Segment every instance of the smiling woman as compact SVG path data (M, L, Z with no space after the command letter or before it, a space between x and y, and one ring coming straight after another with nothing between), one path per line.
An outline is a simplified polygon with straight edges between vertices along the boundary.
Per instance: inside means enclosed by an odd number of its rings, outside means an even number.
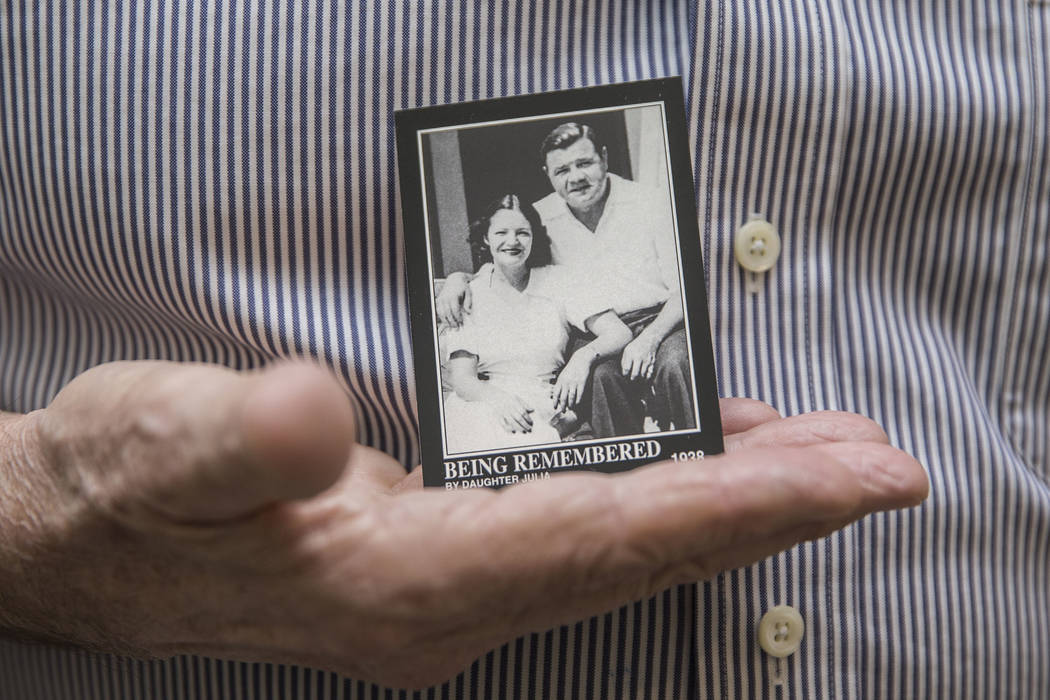
M512 209L502 209L492 217L489 230L486 234L486 241L495 262L502 268L513 268L525 274L524 264L532 249L532 231L529 223L520 212ZM514 285L520 289L519 285Z
M478 219L470 224L468 239L472 255L479 265L494 261L493 246L489 241L492 236L504 248L529 248L520 259L529 268L542 267L551 263L551 242L536 210L529 204L522 205L521 200L516 194L505 194L489 204ZM503 262L513 267L517 267L517 259L512 257Z
M453 391L444 401L447 447L452 453L556 443L577 425L573 409L580 399L594 361L619 351L632 338L629 329L603 305L599 296L573 283L560 267L550 265L550 241L532 205L523 204L515 194L506 194L488 206L481 218L471 224L469 240L476 259L492 263L470 283L475 303L461 326L446 334L447 380ZM566 363L570 324L596 335L593 341L575 351Z

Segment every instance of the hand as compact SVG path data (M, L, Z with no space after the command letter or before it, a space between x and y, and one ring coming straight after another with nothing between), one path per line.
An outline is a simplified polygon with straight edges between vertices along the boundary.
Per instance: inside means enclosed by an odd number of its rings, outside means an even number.
M463 273L452 273L447 278L435 300L435 310L438 320L452 328L458 328L462 323L464 313L470 313L472 306L472 296L469 286L469 277Z
M624 347L621 357L621 368L624 376L632 380L642 377L651 380L654 370L656 354L660 344L660 339L654 339L644 331Z
M504 429L511 433L531 433L533 425L532 414L534 409L522 399L515 395L494 387L488 387L483 400L495 413Z
M825 413L783 419L753 400L722 401L728 453L700 464L666 462L619 475L571 474L494 491L421 490L419 469L408 476L391 457L353 443L354 420L339 386L318 369L289 365L243 376L210 366L123 362L94 369L74 381L43 411L0 422L0 624L18 633L126 654L156 656L191 653L231 659L294 663L397 686L422 686L448 679L486 651L522 634L585 618L673 586L754 562L804 540L821 537L872 511L915 505L928 491L924 471L912 458L889 446L880 428L857 415Z
M584 392L596 354L586 346L581 348L571 356L569 361L562 369L552 389L552 394L555 404L555 410L560 411L570 408L574 408L583 397Z

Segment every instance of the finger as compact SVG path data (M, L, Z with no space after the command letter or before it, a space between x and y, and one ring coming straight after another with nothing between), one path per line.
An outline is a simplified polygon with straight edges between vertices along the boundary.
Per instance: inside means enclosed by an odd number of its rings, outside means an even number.
M441 322L451 327L454 327L454 320L451 313L451 307L447 302L439 300L436 305L436 312Z
M704 555L702 565L708 572L694 570L686 580L699 580L711 576L715 572L742 567L787 549L799 543L822 538L848 525L869 512L911 506L915 505L928 495L928 481L922 468L916 463L903 475L891 469L887 470L879 460L866 461L865 456L871 453L860 442L844 447L846 451L859 449L859 453L850 458L854 463L853 468L865 488L885 495L887 490L900 489L900 500L891 500L880 506L868 508L859 514L853 511L838 519L833 517L808 520L793 524L764 537L753 538L749 541L733 543L729 546L714 550ZM843 446L814 446L818 450L833 450L841 454ZM693 579L694 574L700 577Z
M129 497L179 521L210 521L236 518L275 502L312 496L330 487L343 472L355 432L353 416L343 390L325 370L305 363L286 363L255 373L239 373L215 366L151 362L105 364L81 376L59 395L46 412L45 432L55 451L73 450L79 473L97 498L127 501Z
M511 415L511 421L515 428L515 431L527 432L531 429L531 425L526 414L522 413L515 413Z
M492 544L498 548L510 547L510 540L526 535L546 543L545 548L517 549L513 561L494 560L493 565L505 575L536 576L538 595L597 592L614 580L648 580L658 572L703 559L705 555L748 544L754 557L766 556L786 546L781 534L798 529L838 526L873 511L914 505L924 498L928 487L923 469L908 455L886 445L865 443L834 443L810 447L746 451L707 460L702 469L666 462L613 478L591 475L567 475L560 478L507 489L476 521L491 523L490 532L501 533Z
M394 490L406 477L405 469L400 463L389 455L378 450L355 443L351 449L348 461L348 467L342 478L332 490L339 492L332 495L336 498L344 498L352 492L356 497L366 493L377 494L386 494Z
M749 430L730 436L726 439L726 450L730 451L747 448L805 446L823 443L844 442L859 442L888 443L888 437L879 425L870 419L853 413L828 411L803 414L778 420L765 422Z
M756 541L730 546L705 554L701 557L668 567L653 579L642 584L642 591L654 590L659 591L686 582L702 581L713 576L712 572L726 571L743 567L790 548L800 543L821 538L849 525L851 521L807 523ZM641 592L638 597L646 597L645 592Z
M469 287L467 287L464 294L462 306L463 311L467 313L471 313L473 306L472 308L473 298L472 293Z
M774 408L763 402L757 400L745 398L722 398L720 402L720 410L723 433L727 436L748 430L764 423L780 418L779 414Z
M564 396L565 390L560 381L555 384L553 391L554 406L556 411L561 411L565 405L565 400Z
M390 486L390 493L394 495L414 491L420 491L423 487L423 479L422 466L419 465L406 475Z
M661 463L620 475L574 474L513 486L500 492L440 494L445 500L406 501L388 516L399 520L438 506L447 517L428 519L428 545L408 556L415 570L444 564L446 587L457 591L464 583L489 595L459 599L440 588L432 594L447 605L452 616L498 610L503 636L508 637L596 614L652 594L675 583L708 578L722 570L756 561L804 540L823 535L873 511L914 505L924 498L929 487L923 470L911 457L889 446L869 443L834 443L802 448L750 450L708 459L701 468L679 463ZM485 522L488 535L481 543L476 537L477 522Z
M516 422L509 416L505 416L500 419L501 424L505 430L509 433L514 433L518 432L519 428Z
M571 396L571 387L564 387L561 396L561 400L559 410L563 410L569 408L573 402Z

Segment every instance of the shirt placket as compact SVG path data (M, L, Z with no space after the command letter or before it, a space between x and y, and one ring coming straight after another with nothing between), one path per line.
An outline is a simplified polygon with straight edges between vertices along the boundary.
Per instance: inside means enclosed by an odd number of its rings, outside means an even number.
M832 328L833 238L841 149L845 128L841 102L848 96L850 67L839 55L843 21L838 4L797 1L777 3L697 2L688 100L700 224L712 315L713 340L721 395L761 398L786 415L840 406ZM844 630L848 617L832 613L852 606L846 591L833 583L851 563L839 537L800 546L751 567L726 573L698 588L698 696L735 698L775 694L830 697L841 694L835 672L850 636ZM734 237L752 213L771 223L783 246L768 272L747 271L734 255ZM759 642L760 620L780 604L799 612L805 627L796 652L779 659L764 651ZM795 630L778 619L771 623L774 636L789 637Z

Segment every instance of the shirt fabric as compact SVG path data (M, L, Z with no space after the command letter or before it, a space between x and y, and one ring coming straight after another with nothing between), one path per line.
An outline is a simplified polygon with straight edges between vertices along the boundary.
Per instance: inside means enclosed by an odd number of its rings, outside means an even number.
M644 2L626 0L310 3L289 0L91 3L64 0L6 4L0 21L0 408L23 411L43 406L73 375L108 359L161 358L254 367L277 357L312 355L341 377L360 420L360 439L412 465L418 462L393 144L392 109L676 74L684 75L702 244L708 286L720 393L765 399L783 413L842 408L871 416L930 471L931 497L919 508L869 517L833 535L695 586L683 586L600 617L515 640L478 660L461 676L418 697L903 697L1045 697L1050 686L1050 459L1050 180L1048 143L1050 4L1018 0L825 0ZM7 641L0 644L0 695L17 698L352 698L405 696L314 670L186 657L148 663ZM753 211L774 223L784 243L779 261L756 285L733 259L733 234ZM781 602L799 609L807 626L800 650L777 664L760 650L754 631L763 612Z
M557 263L573 267L589 279L611 281L603 291L617 315L665 304L672 290L680 291L676 240L669 193L608 173L609 190L602 215L593 233L577 219L559 193L553 192L534 204L551 238L552 257Z

